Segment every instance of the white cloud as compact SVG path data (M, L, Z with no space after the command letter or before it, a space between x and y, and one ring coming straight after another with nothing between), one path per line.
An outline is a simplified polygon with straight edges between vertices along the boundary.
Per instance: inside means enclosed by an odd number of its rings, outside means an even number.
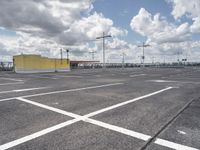
M181 19L181 17L185 16L193 20L193 24L191 26L191 31L192 33L196 33L200 32L200 0L189 0L191 1L185 0L167 0L168 3L172 4L173 8L173 9L171 13L173 15L175 19Z
M173 10L171 14L173 15L175 19L181 18L182 16L187 15L189 17L196 17L200 15L200 1L198 0L189 0L191 1L185 0L167 0L170 4L171 2L173 6Z
M85 58L85 56L90 49L94 48L87 42L96 39L96 37L102 35L102 31L107 34L111 34L113 37L124 36L128 34L128 31L114 26L112 20L103 16L101 13L91 12L93 8L92 4L93 0L83 0L85 1L77 0L31 0L27 1L27 0L14 1L0 0L0 12L2 17L0 17L0 26L12 31L16 32L19 36L10 41L5 38L3 39L7 42L2 43L4 48L0 52L5 51L5 54L11 55L11 53L6 53L9 51L13 51L12 54L27 53L33 53L40 54L51 57L59 57L59 51L60 47L68 47L72 52L72 57L75 58L76 56L80 58ZM96 50L100 50L102 49L96 46Z
M191 39L190 38L190 30L189 25L188 23L184 23L178 26L174 25L176 24L168 23L167 20L163 18L165 17L160 17L160 14L153 15L151 14L143 8L141 8L138 14L135 16L133 18L130 25L132 29L133 30L138 33L148 38L148 42L166 43L168 42L169 43L173 42L174 43L183 41Z
M198 18L193 18L194 22L191 26L191 32L196 33L198 33L199 32L200 34L200 17L196 17Z

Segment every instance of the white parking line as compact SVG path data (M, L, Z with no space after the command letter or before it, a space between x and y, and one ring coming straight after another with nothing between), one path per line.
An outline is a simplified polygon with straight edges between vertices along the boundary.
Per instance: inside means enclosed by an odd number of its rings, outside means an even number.
M81 116L77 115L74 114L60 109L45 105L40 103L25 99L21 97L15 99L31 104L42 108L56 112L61 114L65 115L75 118L77 118Z
M67 75L69 76L60 75L56 75L56 77L67 78L84 78L81 76L71 76Z
M77 115L69 112L52 107L42 104L35 102L22 98L17 98L18 100L35 105L52 111L75 118L75 119L70 120L57 125L51 127L32 134L21 138L2 145L0 145L0 148L1 150L5 150L26 142L54 131L70 125L82 120L82 121L86 122L114 131L130 136L135 138L140 139L144 141L148 141L151 137L151 136L141 133L130 130L120 127L109 124L103 122L88 118L86 117L90 116L89 114L84 116ZM198 150L198 149L175 143L173 142L161 139L158 138L154 143L159 145L178 150ZM101 111L97 111L95 112L99 112L103 113ZM92 114L97 114L95 113L89 113ZM156 92L160 93L159 91ZM165 91L164 88L163 91Z
M31 77L44 79L54 79L55 80L59 78L50 77L47 77L34 75L28 75Z
M180 82L178 81L166 80L147 80L147 82L151 82L164 83L169 83Z
M147 141L152 137L148 135L147 135L137 132L130 130L124 128L109 124L99 121L93 119L87 118L88 119L84 119L83 121L99 126L104 128L109 129L113 131L115 131L129 136L142 140Z
M146 74L137 74L136 75L132 75L128 76L132 78L133 77L143 76L146 76Z
M91 117L104 112L117 108L123 106L134 102L139 100L144 99L151 96L161 93L168 90L173 89L173 87L167 87L167 88L154 92L143 96L132 99L121 103L115 104L117 105L113 105L109 107L107 107L102 109L91 113L85 116L87 117Z
M166 80L148 80L145 82L150 82L163 83L176 83L189 84L200 84L200 82L188 81L180 81Z
M33 88L21 89L8 91L1 91L0 94L7 93L20 92L30 91L34 90L45 89L50 87L39 87L37 88Z
M67 121L51 127L40 131L24 137L10 142L2 145L0 145L0 150L6 150L13 147L26 142L32 140L36 138L44 135L57 130L70 125L81 120L77 119L73 119L68 121Z
M24 84L24 82L13 82L15 83L11 82L13 83L6 83L0 84L0 86L9 85L22 84Z
M161 139L157 138L159 139L155 139L157 140L153 143L166 147L171 148L177 150L200 150L192 147L190 147L183 145L179 144L169 141Z
M11 78L7 78L1 77L0 79L6 80L15 81L22 82L23 80Z
M92 86L81 88L71 89L67 90L57 91L42 93L35 94L22 96L21 97L25 98L32 97L41 96L54 94L63 93L72 92L86 90L99 88L106 87L121 85L124 83L113 83L111 84L107 84L96 86ZM9 98L1 99L0 102L12 100L17 98L19 97L13 97Z

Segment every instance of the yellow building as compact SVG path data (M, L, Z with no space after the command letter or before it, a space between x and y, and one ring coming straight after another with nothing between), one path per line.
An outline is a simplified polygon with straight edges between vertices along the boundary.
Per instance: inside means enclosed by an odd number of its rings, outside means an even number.
M23 55L18 55L13 57L13 61L14 67L16 73L30 73L47 72L60 72L69 71L70 69L70 61L66 59L56 59L44 57L42 57L39 55L25 55L21 54Z

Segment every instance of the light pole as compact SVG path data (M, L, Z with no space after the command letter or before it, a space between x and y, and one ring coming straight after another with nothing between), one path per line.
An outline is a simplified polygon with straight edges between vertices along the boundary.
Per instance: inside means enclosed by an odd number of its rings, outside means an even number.
M88 53L91 53L92 57L93 62L95 57L94 54L97 52L95 51L92 51Z
M142 47L143 49L142 62L144 68L144 66L145 60L144 62L145 58L144 49L145 47L149 47L151 45L147 44L144 44L144 41L142 45L138 45L138 47Z
M67 54L67 64L69 64L69 50L68 49L66 50Z
M102 39L102 43L103 55L103 68L107 67L105 65L105 38L109 38L113 36L109 35L105 35L104 31L103 34L101 37L97 37L96 39Z
M152 64L154 64L154 61L155 57L153 55L152 57Z
M60 49L61 59L61 63L62 65L63 55L62 48Z
M91 53L92 57L93 62L95 57L94 54L97 52L95 51L92 51L88 53ZM94 70L94 64L92 62L92 67Z
M125 53L123 51L122 56L122 69L124 69L125 57Z

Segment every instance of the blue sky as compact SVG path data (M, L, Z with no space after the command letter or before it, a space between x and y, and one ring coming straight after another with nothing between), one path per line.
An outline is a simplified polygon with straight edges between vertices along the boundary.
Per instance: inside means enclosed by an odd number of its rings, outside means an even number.
M147 57L146 61L150 62L152 55L156 57L159 62L162 58L164 53L170 62L175 60L175 55L179 50L184 55L190 55L190 60L198 61L200 54L200 0L190 0L190 4L187 0L122 0L87 0L65 1L43 0L39 1L29 0L24 0L8 2L7 0L0 0L0 12L2 16L0 19L0 55L2 59L4 58L12 60L12 54L15 55L23 53L32 54L32 53L39 54L49 57L59 57L59 48L70 48L72 59L91 59L89 55L89 51L96 51L96 59L102 61L101 42L93 42L93 40L104 32L113 36L110 40L106 41L107 55L106 59L110 62L121 62L121 52L126 52L126 62L140 62L141 50L136 46L144 42L153 45L146 50Z
M134 15L135 14L137 14L141 7L146 7L147 9L151 9L149 8L153 7L155 8L155 5L153 6L150 6L143 1L145 0L136 0L132 1L124 0L123 1L117 0L99 0L94 3L94 10L98 12L103 13L105 17L111 18L114 22L115 25L126 29L130 32L129 33L127 37L125 37L125 40L128 40L129 42L144 41L145 39L145 38L131 31L130 25L130 21ZM156 9L159 8L158 6ZM154 11L156 10L154 9L153 9ZM162 5L165 6L167 5ZM158 10L157 12L159 12Z
M105 17L111 18L114 22L115 25L126 29L130 32L129 33L127 37L125 37L126 40L130 42L142 41L146 40L146 38L132 31L130 27L130 20L138 13L141 8L144 8L152 14L160 13L162 17L163 16L166 17L168 21L174 23L178 25L184 22L189 22L191 25L192 23L191 19L185 18L187 17L182 17L181 21L176 21L173 17L171 13L173 8L172 5L171 5L164 0L157 0L159 1L151 0L122 0L124 1L118 0L98 0L94 2L94 11L96 11L100 13L103 13ZM198 34L194 34L193 37L194 40L200 40L200 35Z

